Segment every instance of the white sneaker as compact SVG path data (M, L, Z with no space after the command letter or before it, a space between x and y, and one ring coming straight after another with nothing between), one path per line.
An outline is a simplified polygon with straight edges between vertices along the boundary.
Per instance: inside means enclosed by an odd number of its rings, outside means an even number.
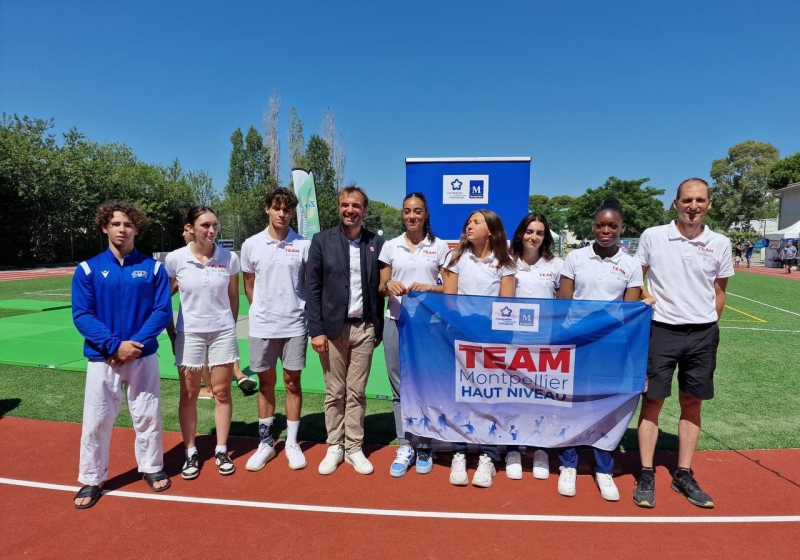
M289 464L289 467L294 470L299 470L305 468L308 464L300 447L295 443L295 444L286 445L284 450Z
M248 460L246 464L246 470L253 472L261 470L266 464L270 460L276 455L276 453L273 446L267 443L262 442Z
M344 460L344 452L341 445L336 444L329 446L325 457L318 467L319 474L326 475L331 475Z
M466 470L466 461L464 453L454 453L451 465L451 471L449 479L451 484L458 486L466 486L469 482Z
M491 486L493 477L496 475L496 469L491 459L488 455L484 454L479 457L479 465L473 477L472 484L475 486L487 488Z
M601 473L596 473L595 480L598 487L603 498L608 501L619 501L620 497L618 490L614 482L611 474Z
M374 468L370 461L364 455L363 451L360 450L354 453L345 453L344 461L354 467L354 470L360 474L367 475L373 473Z
M505 458L506 466L506 474L509 479L518 480L522 479L522 469L520 452L512 451L507 453Z
M576 477L577 473L576 468L561 466L560 469L560 474L558 482L558 490L559 494L569 497L575 496L576 492Z
M533 469L533 477L537 479L544 480L548 479L550 474L549 456L545 450L537 449L534 454Z

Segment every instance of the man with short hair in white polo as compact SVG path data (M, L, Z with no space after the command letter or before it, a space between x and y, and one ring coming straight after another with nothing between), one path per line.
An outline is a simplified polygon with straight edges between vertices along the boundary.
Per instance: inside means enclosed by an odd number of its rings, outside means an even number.
M729 240L703 224L703 219L712 204L707 183L703 179L693 178L680 183L673 205L677 212L677 219L669 224L644 230L635 256L641 263L649 285L641 291L643 301L655 307L650 337L646 391L642 400L638 434L642 469L633 498L635 505L650 508L655 506L654 454L659 430L657 421L665 399L671 395L672 380L676 366L678 370L679 402L681 411L678 429L679 447L677 470L673 475L671 489L681 493L695 506L713 508L714 502L695 480L691 466L700 433L702 402L714 397L713 377L719 340L719 321L725 304L727 281L734 274Z
M250 369L259 376L258 410L260 444L255 453L248 459L246 466L247 471L259 471L275 455L273 433L277 360L281 359L286 396L287 435L284 450L291 469L302 469L308 465L297 440L302 404L300 375L306 364L306 351L308 339L305 308L306 302L305 272L310 242L291 229L290 222L296 211L298 199L293 191L280 187L268 192L265 198L265 211L269 218L269 225L265 230L247 239L241 248L241 265L244 275L245 294L251 305L249 313L249 345Z

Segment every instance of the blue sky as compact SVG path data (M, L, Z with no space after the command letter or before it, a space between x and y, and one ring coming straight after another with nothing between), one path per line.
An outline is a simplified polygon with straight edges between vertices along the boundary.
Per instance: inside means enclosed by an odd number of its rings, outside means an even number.
M405 192L404 157L532 156L531 193L579 195L612 175L626 179L650 177L652 185L667 189L668 199L679 182L689 176L708 177L712 160L726 155L728 147L750 138L773 143L784 157L800 150L800 38L800 2L793 1L551 2L291 2L57 2L0 0L0 111L55 119L60 132L73 125L93 140L127 143L143 161L168 163L177 156L186 168L208 170L217 188L225 186L232 130L260 124L271 91L281 92L282 182L287 183L286 126L290 106L296 106L307 135L318 132L325 108L333 108L347 148L346 180L356 180L373 198L398 206Z

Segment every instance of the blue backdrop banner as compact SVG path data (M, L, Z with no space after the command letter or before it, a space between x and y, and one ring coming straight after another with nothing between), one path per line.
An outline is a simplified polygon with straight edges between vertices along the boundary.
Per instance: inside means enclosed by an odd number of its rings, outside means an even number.
M404 300L399 320L402 416L407 432L449 442L546 447L587 445L612 451L618 444L632 417L645 384L651 308L641 303L628 303L463 296L413 292Z

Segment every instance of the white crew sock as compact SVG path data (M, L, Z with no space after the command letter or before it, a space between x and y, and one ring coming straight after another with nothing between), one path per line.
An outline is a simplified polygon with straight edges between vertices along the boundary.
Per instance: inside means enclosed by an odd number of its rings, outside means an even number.
M300 423L300 421L287 421L287 430L286 445L293 445L297 444L297 435Z
M225 445L217 445L215 448L215 454L218 453L227 453L227 446Z
M197 453L197 449L196 447L186 448L186 453L187 459L192 457L193 455Z

